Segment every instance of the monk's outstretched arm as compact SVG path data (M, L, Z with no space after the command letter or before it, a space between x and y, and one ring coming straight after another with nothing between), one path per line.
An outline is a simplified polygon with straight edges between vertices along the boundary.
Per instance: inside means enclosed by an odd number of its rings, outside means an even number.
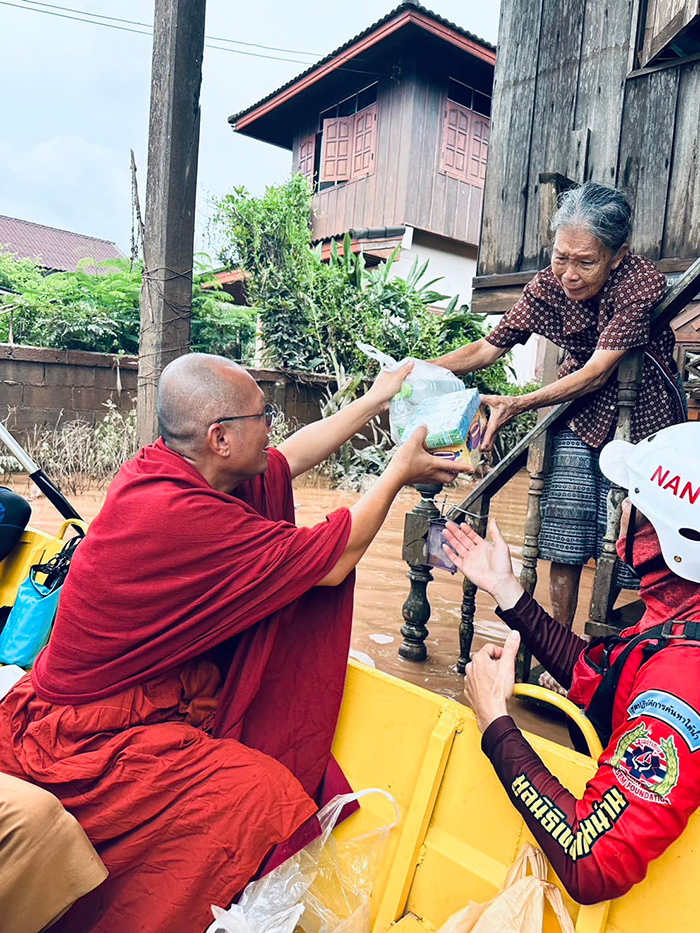
M399 391L404 380L413 367L413 363L406 363L394 372L382 371L366 394L333 415L303 427L280 445L279 450L286 458L293 478L321 463L364 428L370 421L388 409L389 402Z
M448 471L444 460L429 453L423 446L427 429L420 428L397 450L391 462L382 475L350 510L352 519L351 530L344 552L331 571L317 585L332 586L340 584L354 568L381 527L396 496L402 487L417 482L449 483L455 478L456 472L470 471L470 467L466 464L460 465L450 462Z

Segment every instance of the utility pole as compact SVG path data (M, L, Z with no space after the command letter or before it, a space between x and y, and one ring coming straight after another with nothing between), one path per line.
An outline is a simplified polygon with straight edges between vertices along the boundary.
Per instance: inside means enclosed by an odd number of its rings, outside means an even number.
M195 208L200 119L200 92L204 38L206 0L156 0L155 6L144 243L144 266L140 305L140 333L138 379L138 432L140 445L151 443L157 435L156 390L161 370L173 359L189 351L190 337Z

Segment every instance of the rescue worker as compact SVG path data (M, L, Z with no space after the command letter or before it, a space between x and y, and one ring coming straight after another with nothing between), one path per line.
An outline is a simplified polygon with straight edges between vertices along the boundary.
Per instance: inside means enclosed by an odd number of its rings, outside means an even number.
M514 574L508 547L493 521L486 541L467 526L447 525L445 552L470 580L495 597L500 617L512 628L503 648L488 644L476 653L465 674L465 695L483 735L482 746L514 806L518 810L570 895L582 905L619 897L644 878L649 866L681 833L700 802L700 478L700 423L685 423L663 429L635 445L620 441L611 442L601 451L600 466L607 478L628 490L617 551L640 575L645 614L637 625L609 638L585 641L552 618L523 589ZM591 718L605 748L580 800L551 774L509 716L505 705L514 687L514 664L520 637L551 674L569 690L569 697Z

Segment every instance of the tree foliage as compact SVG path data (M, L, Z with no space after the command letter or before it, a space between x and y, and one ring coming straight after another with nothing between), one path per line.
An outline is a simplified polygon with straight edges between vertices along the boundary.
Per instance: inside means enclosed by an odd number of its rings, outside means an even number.
M124 260L110 260L97 264L91 260L80 261L78 271L43 275L38 266L28 260L18 260L6 252L0 255L0 320L0 341L8 341L11 335L15 343L66 349L78 349L112 353L138 354L141 278L141 265ZM237 359L246 359L251 355L255 332L255 313L235 305L210 272L194 276L192 314L192 349L221 354Z
M269 364L295 369L333 373L337 363L349 372L366 372L373 364L355 347L358 340L369 343L397 358L411 355L429 359L486 335L483 317L473 314L454 297L443 312L435 313L434 306L448 297L436 289L439 279L428 279L428 262L413 265L405 277L394 275L399 250L386 262L369 269L362 254L353 254L348 236L341 251L333 241L328 262L321 261L321 248L309 249L312 202L308 181L296 174L286 184L267 188L262 197L254 197L241 187L215 201L214 228L222 245L220 259L249 271L248 298L260 314L261 330ZM508 384L506 363L501 361L466 382L489 392L502 392Z

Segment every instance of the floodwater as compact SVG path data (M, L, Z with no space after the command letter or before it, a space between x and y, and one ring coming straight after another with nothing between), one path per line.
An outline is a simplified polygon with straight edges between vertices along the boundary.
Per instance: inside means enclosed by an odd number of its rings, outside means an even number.
M376 668L447 697L462 701L462 678L454 667L459 654L458 632L463 578L439 569L433 571L434 579L427 588L432 611L427 642L428 660L419 663L406 661L397 656L401 641L402 607L408 593L407 566L401 559L404 516L418 501L418 493L407 488L397 498L384 525L358 566L352 644L353 651ZM492 501L491 514L511 547L517 572L519 570L527 499L528 477L523 470ZM310 525L323 520L328 513L342 506L351 507L360 494L332 490L305 482L296 483L295 496L298 525ZM474 649L488 642L502 643L508 630L495 614L493 599L480 591L477 596ZM513 701L513 715L523 727L567 743L566 729L558 719L549 717L520 701ZM32 525L53 534L62 521L45 497L31 491ZM582 632L591 595L593 564L583 569L578 611L574 625L576 631ZM96 515L104 499L104 490L68 498L88 522ZM536 598L548 607L548 565L540 564ZM448 503L457 503L463 497L464 487L447 490Z

